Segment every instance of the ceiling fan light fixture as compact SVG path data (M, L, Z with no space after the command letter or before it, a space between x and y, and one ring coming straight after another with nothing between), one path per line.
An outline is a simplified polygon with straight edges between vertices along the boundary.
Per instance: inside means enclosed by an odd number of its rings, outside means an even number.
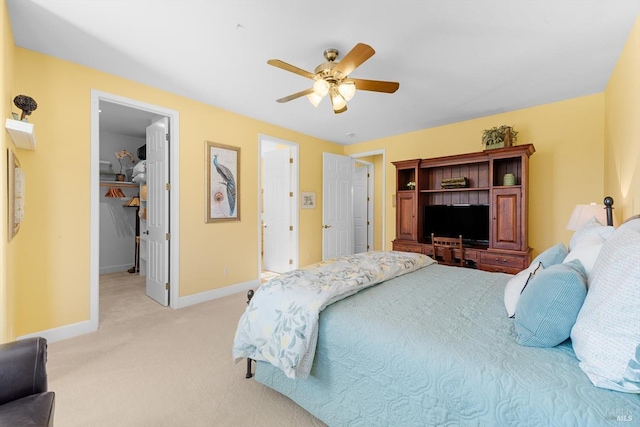
M314 93L321 98L325 96L329 91L330 86L328 82L323 79L317 79L314 84L313 87Z
M376 53L371 46L363 43L357 43L339 62L335 62L339 52L335 49L327 49L324 53L326 61L316 67L313 73L277 59L268 59L267 64L304 77L313 81L312 87L275 100L279 103L285 103L304 96L315 106L319 105L323 97L329 95L332 106L335 113L341 113L347 110L347 103L354 97L356 90L386 93L395 93L399 87L398 82L351 78L351 73Z
M319 104L323 98L324 97L318 96L315 92L311 92L313 93L307 95L308 100L309 100L314 107L318 107Z
M353 97L355 95L356 89L355 83L353 81L345 80L338 86L338 90L340 94L345 100L346 101L350 101Z
M343 112L347 110L347 106L346 101L343 96L339 93L338 89L334 86L331 91L330 95L333 108L336 114Z

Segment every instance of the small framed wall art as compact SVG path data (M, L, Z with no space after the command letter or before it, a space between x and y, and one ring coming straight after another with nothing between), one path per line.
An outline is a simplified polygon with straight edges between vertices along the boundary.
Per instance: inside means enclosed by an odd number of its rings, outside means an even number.
M301 208L304 209L315 209L316 205L316 196L315 192L301 192Z
M206 176L206 223L230 221L240 221L240 148L211 142L205 140Z

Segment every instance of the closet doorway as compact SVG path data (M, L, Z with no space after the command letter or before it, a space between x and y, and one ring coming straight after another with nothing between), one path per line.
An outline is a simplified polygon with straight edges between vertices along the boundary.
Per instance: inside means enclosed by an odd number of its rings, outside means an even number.
M299 261L298 256L298 192L298 144L262 135L259 138L261 156L259 165L260 175L260 185L259 216L260 220L259 243L260 256L259 273L261 277L266 278L298 268Z
M169 249L178 246L178 112L164 108L93 90L92 94L91 115L91 166L92 174L91 211L90 324L96 330L99 323L99 289L100 275L128 271L135 275L151 272L146 278L148 295L162 304L178 308L179 283L178 278L178 252ZM124 173L126 182L131 182L133 167L140 159L138 149L144 146L148 154L149 131L154 139L150 146L155 151L156 164L165 171L157 175L164 182L154 185L162 188L162 192L156 190L156 218L161 218L169 240L164 239L156 245L136 246L136 234L140 234L142 242L147 227L138 226L137 215L144 207L144 196L138 183L110 185L108 173ZM152 266L144 262L149 247L156 248L163 245L164 254L152 258L164 260ZM153 283L162 280L162 293L166 293L166 299L149 292L149 280ZM142 206L124 206L136 196L140 197ZM121 153L123 149L132 154L118 159L115 153ZM117 197L106 197L113 189L118 188Z

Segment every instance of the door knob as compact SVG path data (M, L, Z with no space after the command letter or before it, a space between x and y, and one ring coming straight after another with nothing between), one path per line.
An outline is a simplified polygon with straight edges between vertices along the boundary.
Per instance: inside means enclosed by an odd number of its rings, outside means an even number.
M142 233L148 235L149 233L148 229L147 231L145 231Z
M333 227L330 225L323 225L323 228L326 229Z

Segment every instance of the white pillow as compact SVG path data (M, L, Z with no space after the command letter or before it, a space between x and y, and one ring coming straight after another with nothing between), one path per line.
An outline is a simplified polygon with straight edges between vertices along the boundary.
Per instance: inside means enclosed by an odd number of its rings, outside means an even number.
M582 238L579 242L567 255L562 263L567 263L576 259L580 260L587 274L588 279L591 278L591 273L600 252L603 246L604 242L600 236L595 234Z
M141 173L147 172L146 171L146 160L141 160L134 166L132 174L135 176Z
M595 236L599 236L602 240L606 240L616 229L612 226L605 226L600 223L596 217L593 217L585 223L580 229L576 230L571 239L568 248L570 252L581 240Z
M542 271L544 268L540 262L534 262L527 269L523 270L510 279L508 283L506 284L504 294L504 303L509 317L512 318L515 316L515 312L518 300L522 292L530 279L538 272Z
M590 287L571 333L574 351L580 362L579 366L588 376L595 386L623 392L640 393L640 311L640 231L636 224L628 223L621 226L606 240L593 269Z

